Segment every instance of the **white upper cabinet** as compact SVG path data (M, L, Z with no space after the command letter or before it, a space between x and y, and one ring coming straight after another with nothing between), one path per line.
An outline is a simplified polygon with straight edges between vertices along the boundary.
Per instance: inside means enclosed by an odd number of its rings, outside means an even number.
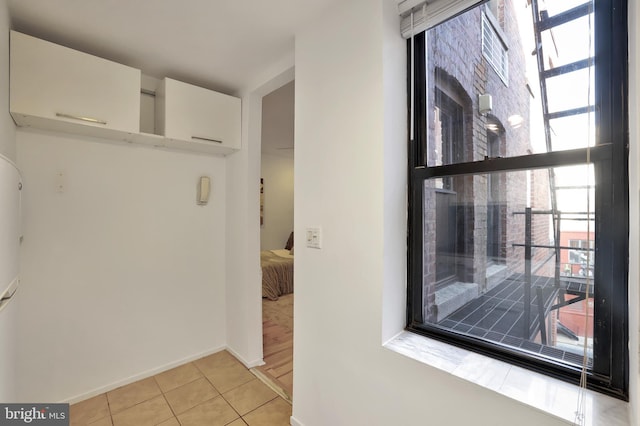
M241 99L171 79L166 78L161 82L156 94L156 129L168 139L165 146L182 149L213 153L227 154L240 149L241 145Z
M77 123L83 126L81 133L92 134L99 136L114 134L108 130L124 132L139 133L140 117L140 91L141 71L136 69L13 31L11 31L10 74L11 78L10 97L10 111L17 125L49 128L56 130L65 130ZM96 128L92 133L91 126Z
M140 70L17 32L10 31L10 112L18 126L38 128L75 134L99 137L106 142L121 141L155 147L217 155L226 155L241 149L241 99L167 78L158 81L153 101L153 90L145 89L145 103L141 103L142 74Z

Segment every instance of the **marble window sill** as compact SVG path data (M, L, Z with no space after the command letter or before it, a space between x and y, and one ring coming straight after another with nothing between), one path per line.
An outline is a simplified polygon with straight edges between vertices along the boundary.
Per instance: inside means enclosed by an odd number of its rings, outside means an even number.
M571 423L575 422L575 414L580 388L574 385L491 358L413 333L404 331L385 344L385 348L430 366L447 372L455 376L525 404ZM629 426L628 403L599 393L587 390L585 394L586 413L582 425L587 426Z

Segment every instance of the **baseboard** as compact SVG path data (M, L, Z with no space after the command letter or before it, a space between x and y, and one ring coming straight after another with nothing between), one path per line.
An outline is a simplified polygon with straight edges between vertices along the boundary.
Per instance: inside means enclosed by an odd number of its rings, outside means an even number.
M227 347L224 348L237 359L246 367L249 369L260 366L265 364L263 360L264 359L258 359L250 362L244 359L244 358L231 348L227 346Z
M221 351L227 349L225 345L220 347L204 351L169 363L123 379L95 389L88 392L77 395L59 402L73 404L93 397L104 393L125 385L153 376L181 365Z
M293 426L304 426L304 424L296 419L295 420L294 416L291 416L290 419L290 425Z

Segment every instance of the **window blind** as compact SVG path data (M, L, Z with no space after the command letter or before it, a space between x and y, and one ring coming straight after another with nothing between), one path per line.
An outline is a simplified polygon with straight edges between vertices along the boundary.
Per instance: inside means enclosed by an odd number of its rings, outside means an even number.
M398 4L398 8L401 19L401 33L404 38L408 39L414 34L424 31L448 19L453 17L478 3L482 2L482 0L400 0ZM413 26L412 23L412 13L413 15Z

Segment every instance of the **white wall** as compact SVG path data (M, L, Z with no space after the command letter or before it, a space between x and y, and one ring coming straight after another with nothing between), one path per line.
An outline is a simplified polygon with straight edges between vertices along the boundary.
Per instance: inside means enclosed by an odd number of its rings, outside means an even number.
M259 183L260 149L249 143L249 133L256 138L256 120L258 133L260 128L260 109L259 98L246 94L242 99L242 141L243 149L227 157L227 193L226 208L228 220L226 237L227 257L226 307L228 313L226 321L227 345L230 351L248 367L260 365L262 361L262 344L261 329L261 303L259 242Z
M406 169L406 129L406 116L405 43L399 37L396 1L390 0L356 0L342 3L308 26L296 36L296 110L295 231L308 226L321 226L323 230L323 250L302 249L301 233L297 231L294 369L293 423L307 425L396 425L423 424L446 425L559 425L563 422L490 391L384 349L381 341L402 328L405 274L405 234L406 178L401 178Z
M18 162L24 174L23 205L22 285L19 318L19 398L24 401L75 401L222 348L225 344L225 266L226 178L224 158L171 152L127 145L112 145L95 140L40 131L18 130L17 135ZM196 206L196 185L200 175L211 176L211 197L208 206Z
M283 249L293 229L294 213L293 204L294 186L293 188L294 164L293 158L282 157L263 153L261 164L261 176L264 180L264 222L261 228L261 250Z
M3 403L14 402L19 402L16 392L17 386L16 364L17 360L17 354L16 347L18 335L16 330L17 322L18 308L20 293L15 293L14 298L7 307L0 312L0 352L0 358L2 362L0 365L0 399Z
M294 136L294 112L295 82L292 81L266 95L262 99L262 117L261 140L261 152L274 155L285 156L289 158L293 158Z
M261 176L264 180L265 184L264 222L260 229L261 245L261 250L275 249L284 247L293 228L293 190L294 126L294 105L295 83L292 81L263 97L262 106L261 151L262 155L261 168Z
M8 112L9 86L9 19L6 0L0 0L0 134L0 154L15 161L15 126ZM17 317L18 302L20 295L18 294L7 309L0 313L0 361L0 402L17 401L15 391L16 383L15 366L17 335L15 328Z

